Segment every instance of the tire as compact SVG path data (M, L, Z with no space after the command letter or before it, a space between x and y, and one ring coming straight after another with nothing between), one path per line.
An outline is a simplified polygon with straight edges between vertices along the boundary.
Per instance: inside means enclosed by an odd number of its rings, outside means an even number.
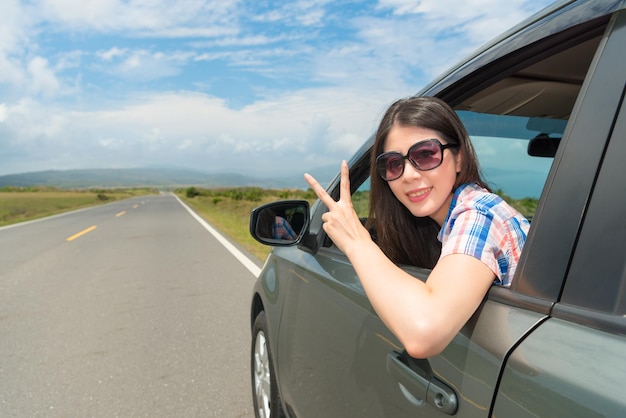
M267 325L265 312L261 311L255 319L252 331L251 362L251 371L252 393L255 416L258 418L272 418L285 417L281 404L274 371L274 365L268 338Z

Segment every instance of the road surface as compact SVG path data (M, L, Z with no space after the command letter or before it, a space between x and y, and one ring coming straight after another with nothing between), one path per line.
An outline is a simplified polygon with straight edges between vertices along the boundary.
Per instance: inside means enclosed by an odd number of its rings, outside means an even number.
M249 305L257 262L239 259L206 229L174 195L164 194L130 199L29 223L0 229L0 417L253 417L250 385L250 340Z

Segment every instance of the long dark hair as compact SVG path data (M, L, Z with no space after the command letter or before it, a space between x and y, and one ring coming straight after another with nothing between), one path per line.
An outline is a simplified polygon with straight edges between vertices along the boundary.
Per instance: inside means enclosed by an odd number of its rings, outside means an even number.
M376 159L383 151L388 134L394 125L420 127L435 131L448 143L460 144L457 149L450 149L455 153L461 153L461 169L457 176L454 188L466 183L475 183L488 189L482 178L475 152L466 130L458 116L451 107L441 100L433 97L413 97L396 101L388 108L379 125L371 153L370 172L371 189L370 194L370 210L368 226L375 228L378 244L386 255L396 264L409 264L422 267L433 268L439 257L441 250L441 245L437 239L437 235L440 229L439 225L429 217L416 217L396 198L386 182L376 172Z

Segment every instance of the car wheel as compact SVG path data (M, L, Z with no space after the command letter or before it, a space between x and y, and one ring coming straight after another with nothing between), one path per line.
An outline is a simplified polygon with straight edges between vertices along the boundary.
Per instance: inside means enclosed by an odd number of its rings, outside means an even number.
M273 361L270 347L267 335L267 326L265 312L261 311L255 320L253 327L252 338L251 361L252 383L252 391L255 414L256 418L285 417L281 405L274 372Z

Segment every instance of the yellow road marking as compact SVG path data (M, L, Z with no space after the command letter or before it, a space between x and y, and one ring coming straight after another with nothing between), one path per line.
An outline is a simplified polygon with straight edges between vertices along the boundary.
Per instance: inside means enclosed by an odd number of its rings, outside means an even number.
M136 203L134 206L133 204L133 209L137 208L138 206Z
M114 216L119 217L125 214L126 212L124 211L122 211L118 213Z
M68 238L67 239L68 242L73 240L93 230L97 228L96 224Z

